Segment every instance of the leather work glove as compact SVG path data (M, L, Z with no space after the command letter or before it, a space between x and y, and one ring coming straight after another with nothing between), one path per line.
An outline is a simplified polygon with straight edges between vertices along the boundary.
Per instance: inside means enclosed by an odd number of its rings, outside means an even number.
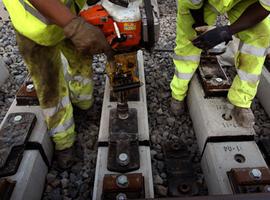
M64 32L65 36L71 40L79 52L87 54L88 53L92 55L101 53L105 53L106 55L110 57L113 53L111 48L106 39L104 35L100 29L88 23L80 17L76 17L70 21L64 28Z
M208 31L205 32L192 41L193 45L199 48L204 50L208 50L223 42L225 42L227 43L232 40L232 35L229 29L229 26L224 26L220 27L217 27Z

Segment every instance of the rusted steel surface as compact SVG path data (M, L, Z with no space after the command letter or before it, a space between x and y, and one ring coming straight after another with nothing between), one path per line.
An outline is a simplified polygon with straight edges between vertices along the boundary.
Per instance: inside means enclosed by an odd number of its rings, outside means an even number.
M140 165L138 133L138 128L137 109L128 109L128 119L119 119L117 111L118 110L114 109L110 111L109 133L110 133L109 140L108 166L107 167L110 171L114 171L123 173L128 172L139 169Z
M270 192L270 170L267 168L264 167L260 168L239 168L233 169L227 173L234 193L251 193L266 192Z
M31 76L28 76L25 81L21 87L18 91L16 95L17 104L18 106L33 105L39 105L39 103L36 92L34 87L33 82L30 77Z
M183 142L179 141L173 141L175 142L168 141L170 142L165 142L163 145L163 149L165 157L165 161L166 169L168 177L168 183L169 195L172 196L188 196L195 195L198 193L199 189L198 185L196 183L196 177L192 167L192 163L190 157L190 155L187 148Z
M102 199L107 200L120 200L131 199L144 198L144 178L142 174L140 173L134 173L136 174L116 175L105 175L103 181L103 190Z
M246 194L228 195L221 195L205 196L187 197L175 198L171 197L167 198L149 199L143 199L146 200L269 200L270 198L270 193L253 193L251 194ZM142 199L136 199L139 200L144 200Z
M223 69L219 64L217 60L216 56L208 55L202 55L201 58L200 65L198 69L200 78L201 78L202 84L206 97L215 96L225 96L227 93L231 85L231 81L230 80Z
M31 113L13 113L8 115L0 131L0 177L2 177L10 175L15 174L20 162L22 158L26 143L36 122L36 116Z
M0 200L9 200L12 194L14 188L16 184L16 182L6 178L2 178L1 180L0 178Z

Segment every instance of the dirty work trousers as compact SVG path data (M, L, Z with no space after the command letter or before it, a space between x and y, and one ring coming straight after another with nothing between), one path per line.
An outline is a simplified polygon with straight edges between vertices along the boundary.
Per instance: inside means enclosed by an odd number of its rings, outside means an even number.
M93 89L92 70L91 65L92 61L91 57L83 56L77 53L70 40L65 40L55 46L42 46L23 36L17 33L17 42L21 53L24 59L35 86L38 98L45 117L48 128L48 131L54 142L56 150L62 150L71 147L74 143L76 134L75 129L72 104L73 104L81 109L86 109L90 108L93 102ZM67 74L69 78L69 82L65 80L64 69L61 57L61 52L68 61Z
M266 50L270 44L270 20L267 18L252 28L241 32L236 35L240 40L240 44L237 52L235 56L235 65L238 73L233 82L228 94L228 100L234 105L239 107L248 108L250 107L253 99L256 94L261 72L265 58ZM177 21L177 33L175 53L174 57L175 73L171 83L172 96L177 100L181 101L185 98L188 88L189 81L190 81L199 64L200 58L201 50L192 45L191 41L196 37L196 33L192 27L194 21L188 9L179 3ZM237 20L247 7L257 1L255 0L245 0L237 4L231 9L227 11L228 16L231 23ZM214 25L218 13L212 10L214 6L207 4L204 9L205 17L204 15L205 21L208 25Z

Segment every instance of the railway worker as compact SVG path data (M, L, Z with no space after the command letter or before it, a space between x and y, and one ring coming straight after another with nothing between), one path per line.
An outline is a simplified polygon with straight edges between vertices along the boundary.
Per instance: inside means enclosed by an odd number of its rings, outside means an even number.
M188 88L188 84L199 64L202 49L207 50L223 42L229 42L234 35L240 39L240 45L235 56L235 64L238 73L234 79L227 96L228 100L234 107L232 114L240 126L247 127L251 127L254 123L254 117L250 107L253 99L256 93L262 68L265 60L266 50L270 44L270 20L266 19L270 10L270 0L210 0L206 1L200 0L178 0L177 35L175 53L174 57L175 73L170 85L172 92L171 109L174 114L179 114L183 113L185 105L183 101L186 95ZM210 26L214 24L218 15L226 13L231 25L218 27L209 30L197 37L194 27L202 26L206 24Z
M46 120L48 131L54 142L56 151L55 153L59 168L67 168L71 166L73 154L73 146L76 134L73 116L73 109L72 104L81 109L86 110L92 106L93 102L93 85L91 63L93 54L104 52L109 53L111 50L102 32L94 26L88 24L81 18L76 16L76 11L82 8L87 0L27 0L2 0L8 11L15 30L19 49L27 65L30 74L34 83L38 98ZM61 51L68 61L68 73L71 78L69 82L65 82L60 53Z

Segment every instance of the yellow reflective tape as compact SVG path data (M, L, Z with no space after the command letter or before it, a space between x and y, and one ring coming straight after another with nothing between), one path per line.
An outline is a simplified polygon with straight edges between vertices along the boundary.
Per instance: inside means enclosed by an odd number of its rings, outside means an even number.
M51 136L53 136L58 133L67 131L68 129L74 125L74 121L73 116L72 118L66 121L62 124L58 125L57 127L50 130L49 130L48 134Z
M186 61L190 61L199 62L200 60L200 55L188 56L182 56L174 54L173 57L174 60Z
M29 12L30 14L34 16L42 22L47 25L49 25L53 24L53 23L49 21L46 17L39 12L39 11L32 7L23 0L19 0L20 4L21 3L25 10ZM69 8L71 8L72 2L72 0L66 0L68 1L64 4Z
M259 2L267 6L270 6L270 0L259 0Z
M74 82L75 81L79 82L84 85L91 84L92 84L92 79L81 77L83 76L75 76L71 78Z
M191 78L192 78L194 73L193 72L191 73L181 73L176 70L175 71L175 76L180 79L187 80L191 80Z
M190 0L192 4L197 5L198 5L203 1L201 0Z
M238 51L242 53L247 54L263 57L264 56L266 56L267 50L267 48L261 48L253 46L252 45L241 42L240 42Z
M260 76L259 75L251 74L239 69L237 69L237 71L239 78L243 81L245 81L256 84L260 79Z
M44 116L45 115L48 119L48 117L52 117L53 116L62 109L71 103L69 98L70 97L66 96L62 98L60 102L59 102L57 106L50 108L43 109Z

